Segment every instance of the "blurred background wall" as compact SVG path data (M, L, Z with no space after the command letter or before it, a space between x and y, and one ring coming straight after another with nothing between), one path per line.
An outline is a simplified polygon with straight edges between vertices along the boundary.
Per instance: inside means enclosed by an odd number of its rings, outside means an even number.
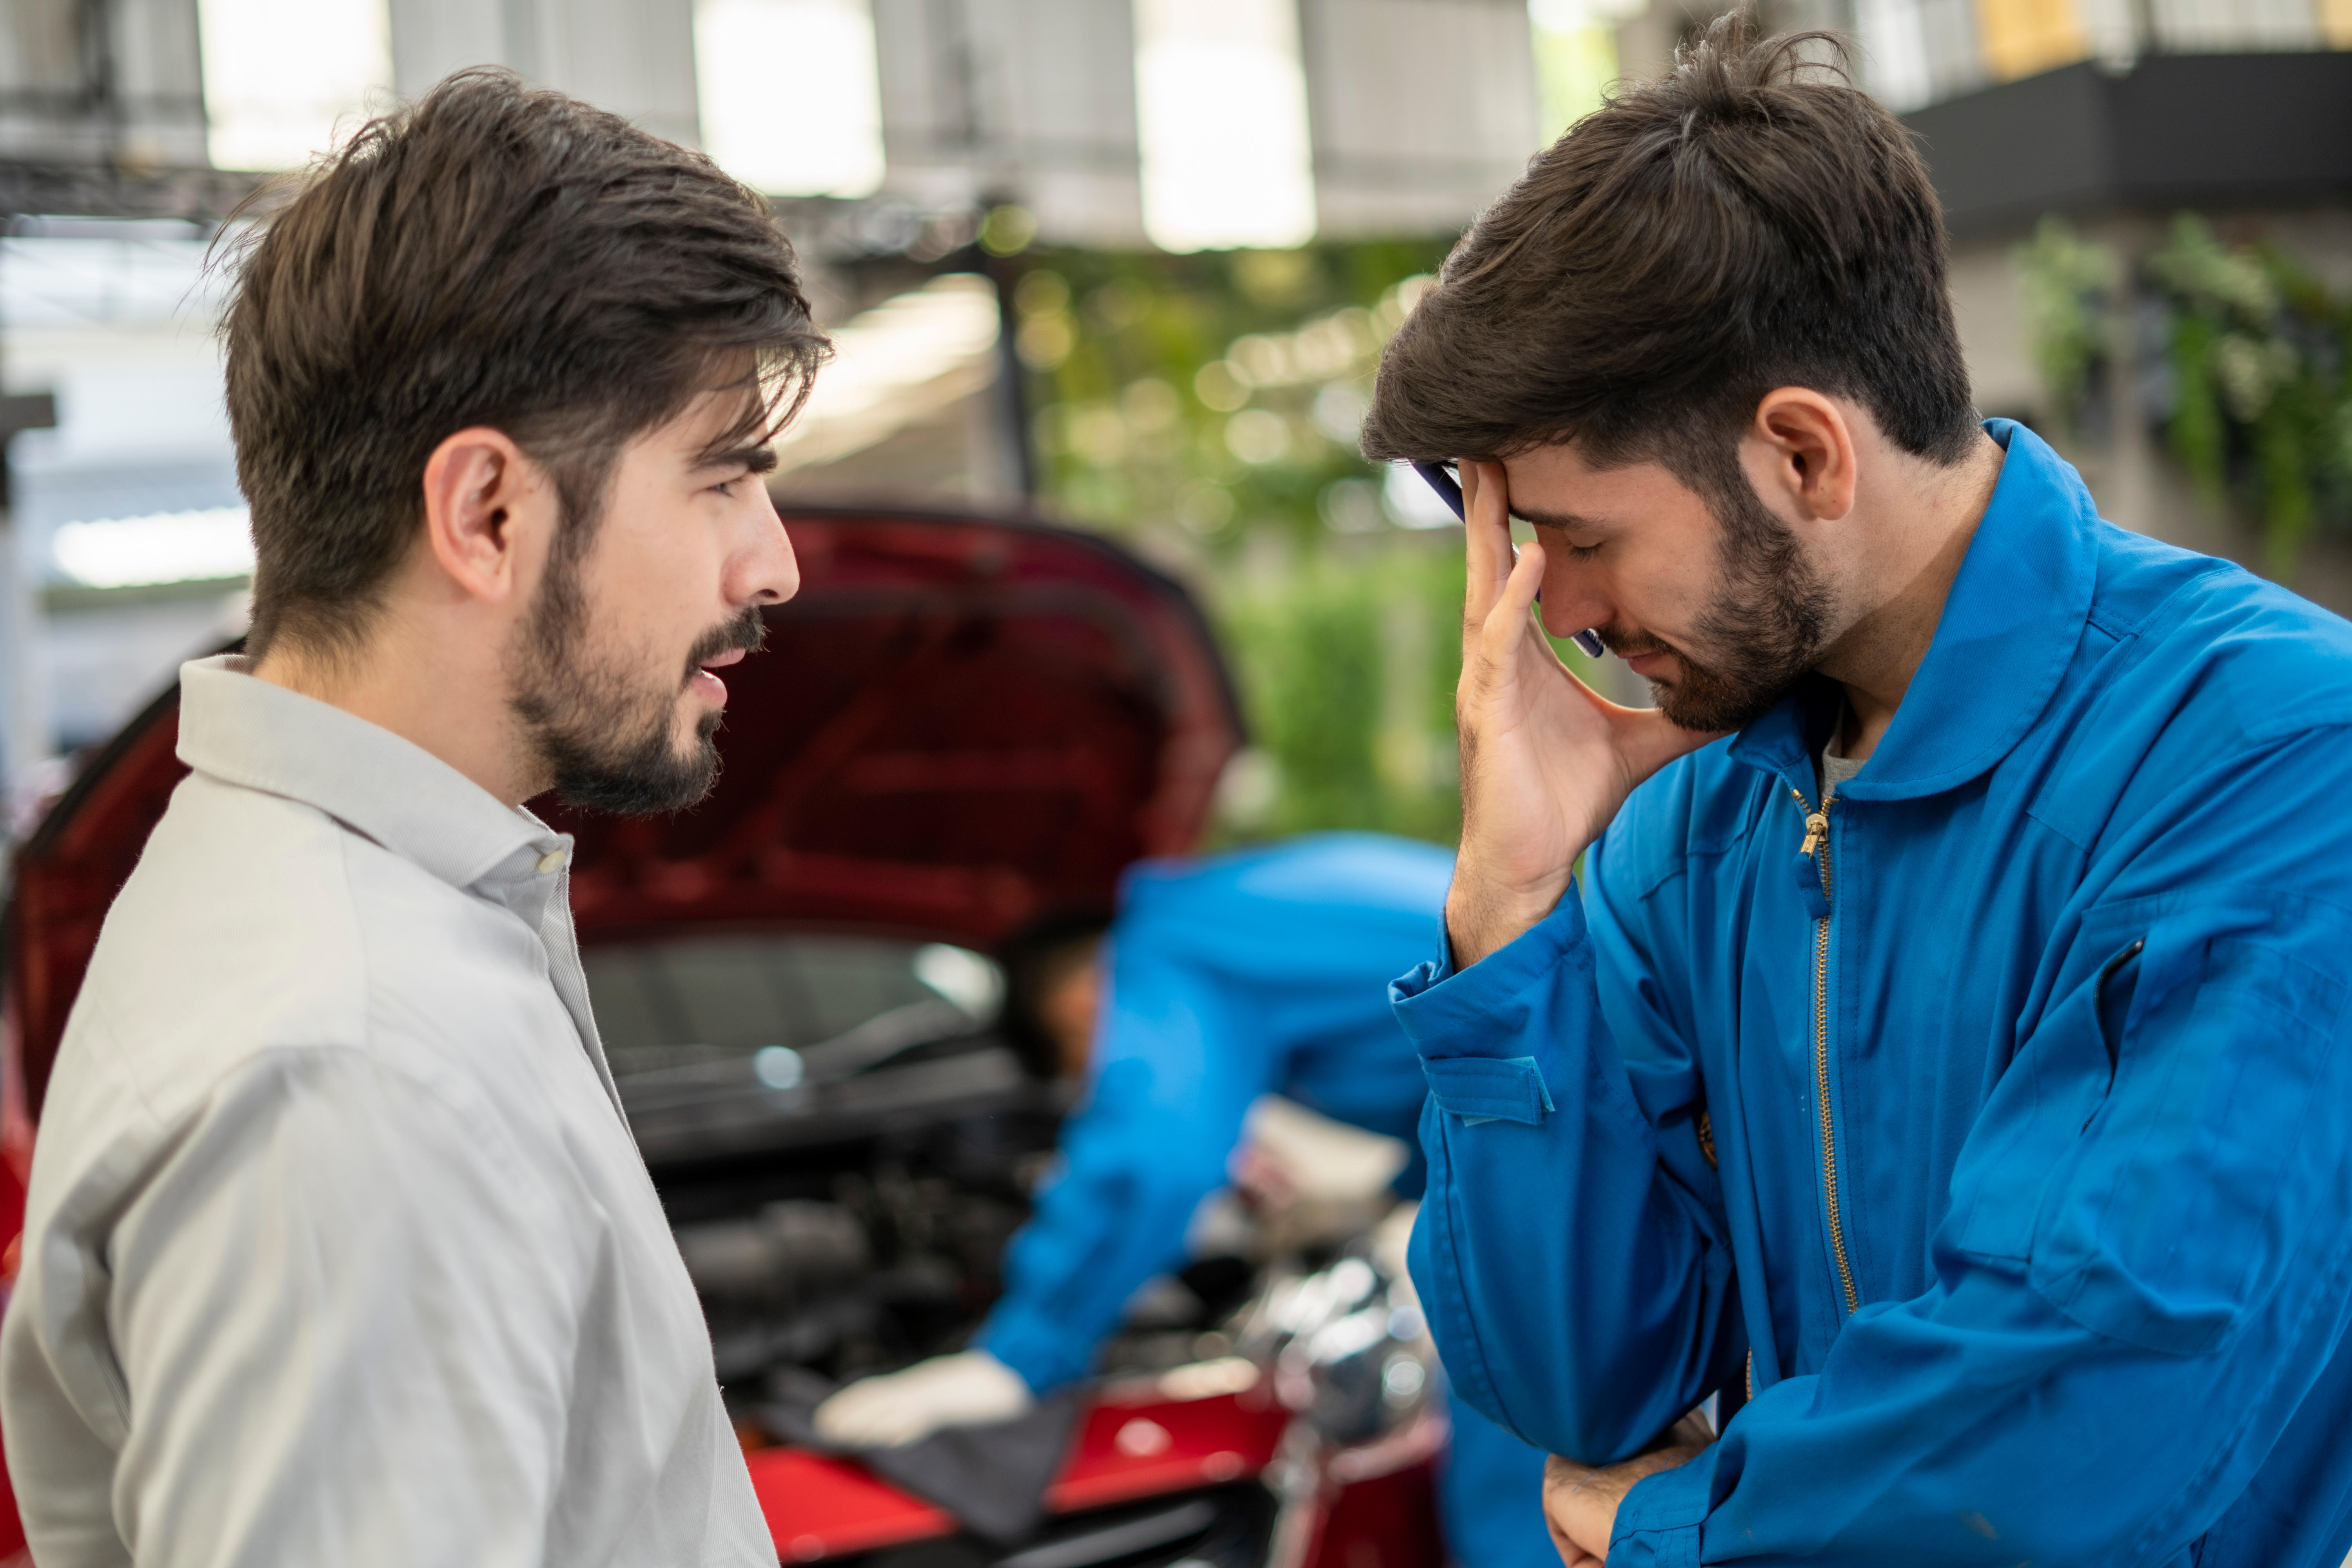
M1034 510L1114 534L1197 587L1226 637L1258 741L1226 782L1224 834L1354 825L1450 838L1459 533L1414 481L1363 465L1353 447L1376 355L1467 220L1620 76L1655 72L1717 10L1697 0L12 0L0 14L0 412L8 491L0 556L0 761L17 822L191 654L236 632L250 555L220 401L211 239L236 205L272 172L298 167L364 117L467 65L500 64L698 146L772 199L803 254L841 356L780 451L780 501ZM2338 609L2352 606L2352 0L1765 0L1769 25L1850 34L1856 79L1909 120L1947 201L1959 315L1982 409L2031 422L2074 457L2115 521L2246 563Z

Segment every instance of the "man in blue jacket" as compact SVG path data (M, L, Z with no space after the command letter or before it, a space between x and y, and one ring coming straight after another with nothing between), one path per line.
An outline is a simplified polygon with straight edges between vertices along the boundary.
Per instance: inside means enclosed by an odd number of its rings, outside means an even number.
M852 1385L817 1410L817 1427L836 1441L863 1446L910 1442L940 1426L1010 1419L1039 1395L1084 1376L1137 1289L1183 1261L1187 1226L1203 1199L1223 1185L1252 1102L1278 1092L1340 1122L1410 1141L1427 1092L1418 1058L1388 1006L1388 980L1426 947L1429 924L1444 900L1453 858L1433 846L1367 835L1327 835L1197 862L1146 862L1129 872L1100 963L1086 960L1021 991L1073 1070L1092 1073L1086 1103L1063 1130L1062 1169L1006 1253L1006 1289L970 1350ZM1462 1568L1549 1568L1555 1560L1538 1502L1545 1455L1456 1405L1452 1451L1441 1484L1441 1519L1450 1551ZM1397 1184L1411 1197L1421 1184L1417 1160Z
M1470 580L1460 701L1465 823L1441 958L1399 982L1396 1004L1433 1084L1413 1270L1456 1388L1494 1418L1553 1453L1546 1508L1569 1563L2337 1565L2352 1542L2352 626L2242 572L2103 523L2076 474L2025 427L1975 417L1946 289L1940 211L1903 127L1867 98L1729 20L1574 129L1479 219L1386 353L1366 443L1377 457L1465 459ZM1528 612L1559 634L1591 626L1654 686L1654 711L1603 703L1552 659ZM1746 1403L1708 1446L1655 1446L1656 1435L1710 1392ZM1508 513L1533 523L1538 542L1511 562Z

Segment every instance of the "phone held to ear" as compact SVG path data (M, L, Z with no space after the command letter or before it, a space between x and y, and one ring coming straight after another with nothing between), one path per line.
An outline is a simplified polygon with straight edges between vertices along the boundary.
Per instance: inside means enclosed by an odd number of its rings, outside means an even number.
M1454 476L1440 464L1415 462L1412 467L1436 492L1458 519L1467 520L1463 492ZM1570 639L1588 658L1598 658L1603 656L1605 649L1597 631L1588 628L1573 633Z

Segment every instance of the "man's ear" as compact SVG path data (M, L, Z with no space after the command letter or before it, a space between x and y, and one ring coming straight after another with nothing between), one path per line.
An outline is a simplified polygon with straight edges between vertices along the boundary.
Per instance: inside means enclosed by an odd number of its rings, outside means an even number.
M505 432L477 426L452 434L437 445L424 466L425 551L451 588L463 596L492 602L507 599L523 584L537 555L544 551L554 502L546 473Z
M1769 506L1810 521L1832 521L1847 516L1854 502L1858 483L1855 435L1843 410L1829 397L1805 387L1781 387L1766 395L1742 442L1744 465Z

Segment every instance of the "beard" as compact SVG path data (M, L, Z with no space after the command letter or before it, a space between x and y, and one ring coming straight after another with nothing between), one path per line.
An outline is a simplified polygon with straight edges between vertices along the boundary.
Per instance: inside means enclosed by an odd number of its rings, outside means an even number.
M683 746L673 740L677 702L703 662L736 648L756 651L764 642L764 623L756 606L707 632L695 643L681 673L652 673L622 648L592 641L578 557L558 547L529 616L519 629L512 666L516 672L511 705L559 797L574 807L639 816L676 811L701 802L715 785L720 763L714 739L724 716L719 710L705 714Z
M1777 705L1817 663L1825 641L1832 598L1827 584L1802 553L1793 531L1767 508L1746 478L1734 468L1715 501L1722 584L1694 623L1695 639L1723 651L1706 665L1648 634L1614 626L1600 628L1606 647L1622 657L1672 650L1681 668L1677 679L1650 682L1657 707L1673 724L1694 731L1724 731L1744 728Z

